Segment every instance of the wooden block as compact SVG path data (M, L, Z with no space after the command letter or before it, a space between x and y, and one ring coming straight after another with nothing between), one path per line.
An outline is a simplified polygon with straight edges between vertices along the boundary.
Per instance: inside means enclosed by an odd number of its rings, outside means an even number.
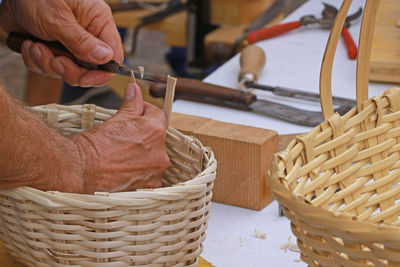
M253 20L263 13L267 8L271 6L274 0L214 0L210 2L211 16L211 23L216 24L227 24L238 25L243 24L249 22Z
M371 81L400 83L400 28L396 25L400 17L400 1L396 0L384 0L386 1L381 1L377 16L373 42L371 55L370 78Z
M183 114L173 113L170 123L170 126L179 130L188 135L194 136L200 140L203 145L211 147L218 162L217 176L213 191L213 201L251 209L260 210L269 204L274 199L267 185L267 176L270 162L273 156L277 151L278 147L278 136L275 131L217 121L211 119L187 115Z

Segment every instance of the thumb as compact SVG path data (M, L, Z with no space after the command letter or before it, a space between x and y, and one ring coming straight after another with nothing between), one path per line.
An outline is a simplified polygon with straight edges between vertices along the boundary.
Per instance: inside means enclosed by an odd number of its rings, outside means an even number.
M71 19L66 27L67 29L60 31L59 35L57 39L73 54L78 58L84 61L96 64L103 64L109 61L113 58L113 51L111 47L87 31L75 20Z
M119 118L122 118L121 117L126 120L128 119L132 119L134 117L142 116L144 112L144 104L140 87L135 83L129 83L126 89L124 99L120 109L118 113Z

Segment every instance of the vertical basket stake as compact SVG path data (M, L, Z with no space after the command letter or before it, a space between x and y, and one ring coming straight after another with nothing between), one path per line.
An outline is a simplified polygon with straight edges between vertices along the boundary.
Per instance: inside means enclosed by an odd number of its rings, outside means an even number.
M134 75L134 71L132 70L130 71L131 77L131 81L129 82L136 84L136 80Z
M172 109L173 99L174 101L175 88L177 81L177 79L170 76L168 76L167 81L166 91L164 105L163 110L165 114L167 121L167 126L168 128L170 117L170 116Z

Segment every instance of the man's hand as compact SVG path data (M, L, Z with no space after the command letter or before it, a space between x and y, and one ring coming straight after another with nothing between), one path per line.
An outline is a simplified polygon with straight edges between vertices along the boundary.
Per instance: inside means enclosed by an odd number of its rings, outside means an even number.
M72 138L80 152L82 162L85 162L84 171L84 192L105 191L109 192L133 190L139 188L153 188L160 187L162 174L169 167L169 159L166 153L165 145L166 131L166 121L164 113L159 109L149 103L143 102L140 88L136 84L130 83L127 88L123 105L116 115L101 125L85 131Z
M39 38L49 41L59 41L79 59L96 64L103 64L113 59L121 64L123 57L123 51L120 37L115 25L109 6L102 0L3 0L0 6L0 24L7 32L16 31L28 32ZM22 46L22 55L26 65L31 70L54 76L60 76L68 83L75 86L101 86L106 84L112 79L112 74L99 71L89 71L79 67L69 59L65 57L55 57L48 47L42 44L25 41Z
M102 124L68 138L45 126L43 122L20 106L9 96L5 92L0 85L0 128L5 130L0 131L0 188L10 188L20 186L30 186L38 189L80 193L92 193L96 191L105 191L110 192L134 190L140 188L151 188L160 187L162 174L169 167L169 159L166 153L165 141L166 135L166 121L163 111L147 103L143 102L140 89L136 84L130 84L127 89L122 107L115 116Z

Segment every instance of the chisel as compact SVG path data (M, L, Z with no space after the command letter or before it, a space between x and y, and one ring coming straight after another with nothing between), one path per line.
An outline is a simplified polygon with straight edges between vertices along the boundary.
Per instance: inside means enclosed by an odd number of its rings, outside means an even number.
M241 70L239 74L239 86L241 90L247 92L251 91L251 88L263 90L271 92L275 95L284 97L300 99L310 101L320 102L320 95L315 93L299 90L275 86L262 85L257 83L259 73L260 73L264 66L266 61L266 56L262 48L255 45L249 45L241 51L240 60ZM343 105L347 105L356 106L356 101L354 100L338 97L333 96L333 103L340 106Z
M255 94L199 81L194 79L186 78L178 78L175 90L175 96L178 98L187 99L193 101L202 102L249 111L273 117L300 125L311 126L315 126L323 121L322 113L308 110L304 110L262 99L258 99ZM7 45L14 51L20 53L22 42L26 40L43 43L51 49L55 56L66 56L80 66L90 70L98 70L110 72L131 77L131 68L119 65L116 61L111 61L102 65L97 65L82 61L73 56L61 43L44 41L29 35L17 33L11 33L7 39ZM134 71L135 78L150 81L150 93L156 97L164 97L167 78L168 77L147 72ZM335 110L342 115L351 109L355 105L344 105Z

